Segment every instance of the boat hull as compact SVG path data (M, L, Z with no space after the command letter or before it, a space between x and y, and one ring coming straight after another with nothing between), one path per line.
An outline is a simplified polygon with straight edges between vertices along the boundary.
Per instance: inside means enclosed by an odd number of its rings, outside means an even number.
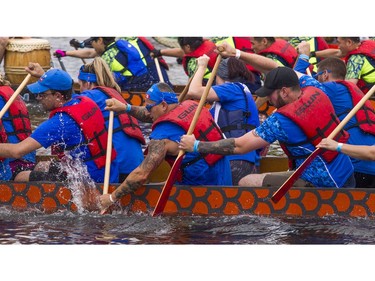
M211 216L254 215L275 216L320 217L334 215L350 217L373 217L375 213L375 189L357 189L317 188L292 188L287 193L276 205L271 199L272 194L276 191L278 187L268 188L236 187L228 186L174 186L172 190L164 211L163 215L196 215ZM71 190L61 183L36 182L26 183L2 182L0 186L0 207L5 206L17 211L36 210L49 213L65 210L75 212L79 210L73 199ZM127 212L142 212L150 214L155 206L163 186L159 184L148 184L138 189L134 194L128 194L121 199L116 207ZM91 207L96 204L98 197L102 192L103 185L97 184L90 192L90 204L89 211L100 211ZM109 185L109 192L113 191L118 185Z

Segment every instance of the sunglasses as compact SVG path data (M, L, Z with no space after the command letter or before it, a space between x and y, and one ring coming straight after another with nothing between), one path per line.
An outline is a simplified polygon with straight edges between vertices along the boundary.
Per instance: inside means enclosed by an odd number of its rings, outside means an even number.
M327 69L328 70L324 70L319 72L314 75L313 74L313 78L317 79L318 77L319 76L323 74L324 72L331 73L331 71Z
M148 104L145 106L147 111L150 112L151 112L151 109L155 106L159 105L161 102L157 103L151 104Z
M35 95L36 98L44 99L46 96L55 94L57 92L53 91L49 91L51 92L47 92L36 94Z

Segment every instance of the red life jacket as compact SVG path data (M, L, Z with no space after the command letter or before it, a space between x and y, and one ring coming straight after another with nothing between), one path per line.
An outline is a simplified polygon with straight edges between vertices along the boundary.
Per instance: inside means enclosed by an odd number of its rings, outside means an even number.
M124 113L115 113L115 116L117 116L120 122L120 127L114 128L113 129L113 133L114 133L121 130L126 134L131 137L139 140L142 144L146 144L145 140L137 119L131 116L127 113L123 112ZM98 89L104 93L110 98L114 98L118 100L123 103L125 103L125 100L123 98L115 89L107 87L97 86L99 87L94 87L94 89Z
M233 47L247 53L254 53L250 39L250 37L216 37L212 39L211 39L216 45L221 43L225 41ZM246 63L246 67L252 72L259 75L262 74L251 65L247 63Z
M365 40L363 41L362 41L358 48L354 50L349 52L344 59L346 63L351 56L355 54L360 54L364 55L373 59L375 59L375 41L371 40Z
M373 69L367 73L363 74L359 80L358 79L357 85L362 91L363 93L367 93L373 84L369 83L368 83L362 78L369 74L375 71L375 41L371 40L365 40L363 41L362 41L358 48L348 53L344 59L345 63L347 63L349 59L352 55L359 54L366 56L373 67Z
M0 143L7 143L7 135L1 120L0 118ZM4 161L5 158L1 157L0 158L1 163L3 161Z
M306 135L308 139L305 143L312 143L315 147L324 138L325 138L336 128L340 121L335 114L334 109L327 95L319 89L310 86L303 89L303 93L299 99L278 109L277 112L291 119L295 124L299 126ZM326 150L321 155L329 164L338 154L338 152ZM334 139L339 142L346 143L350 135L345 131L343 130L337 134ZM287 149L287 143L283 143L281 146L287 155L293 159L293 157ZM297 144L291 144L294 145L302 145L302 143ZM298 156L294 158L299 158Z
M182 61L182 64L184 68L186 74L188 75L188 71L187 67L188 61L192 58L198 58L203 55L205 54L210 58L208 64L207 69L208 67L209 72L211 72L215 64L218 55L215 51L216 49L216 45L212 42L208 40L204 40L202 44L196 49L188 54L185 54ZM205 76L206 74L207 76L207 70L206 72Z
M174 109L168 113L158 118L152 125L152 130L158 124L162 122L170 122L175 124L181 127L187 132L192 121L194 116L195 111L198 106L198 102L187 100L180 104ZM213 119L210 113L207 108L203 107L199 117L199 122L197 122L196 126L193 133L197 140L206 141L214 141L218 140L223 139L222 134L219 128ZM203 157L209 165L212 165L222 158L223 158L223 155L213 154L204 154Z
M329 48L329 46L325 39L322 37L315 37L315 50L312 51L315 51L324 50Z
M263 50L258 53L260 55L266 56L268 54L272 54L277 56L279 61L286 66L293 68L295 62L298 55L297 51L296 50L290 43L285 40L281 39L276 39L274 43L269 47Z
M91 154L91 159L85 159L85 161L93 160L99 169L105 167L108 132L105 127L104 119L99 107L90 98L83 96L78 96L74 98L81 100L78 104L60 107L51 111L50 118L59 113L67 113L78 125L82 131ZM116 151L112 148L111 162L116 158Z
M4 120L8 120L12 123L12 127L13 131L11 132L7 132L8 135L15 135L20 142L30 136L32 131L31 128L31 123L29 117L28 111L26 105L20 96L18 96L9 107L9 116L1 118ZM6 103L10 99L14 92L12 88L8 86L0 86L0 95Z
M232 37L233 39L235 48L236 48L242 51L250 53L254 53L252 49L252 45L250 39L250 37ZM247 63L246 62L246 67L252 72L260 74L261 73L257 70L251 65Z
M370 134L375 135L375 111L373 106L371 102L367 100L364 105L364 106L359 109L355 115L357 121L358 122L354 125L345 129L347 130L353 127L358 126L363 131ZM354 84L348 81L343 80L335 81L345 86L348 90L351 96L354 107L361 100L364 95L362 91Z
M145 46L150 52L155 49L155 48L149 40L145 37L138 37L138 38ZM169 66L168 65L166 62L163 57L158 57L159 62L163 65L165 69L169 70Z

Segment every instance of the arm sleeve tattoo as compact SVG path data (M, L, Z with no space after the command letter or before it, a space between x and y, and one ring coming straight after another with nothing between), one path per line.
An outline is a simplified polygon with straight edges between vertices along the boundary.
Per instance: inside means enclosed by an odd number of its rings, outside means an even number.
M235 153L235 139L233 138L228 138L230 139L219 140L221 141L210 142L206 142L202 141L199 143L198 150L201 153L212 153L224 155L231 155Z

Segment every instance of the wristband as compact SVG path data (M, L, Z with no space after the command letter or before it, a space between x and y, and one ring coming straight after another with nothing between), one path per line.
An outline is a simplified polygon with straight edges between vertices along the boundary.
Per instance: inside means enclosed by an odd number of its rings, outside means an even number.
M238 49L236 49L236 53L235 57L236 59L240 59L241 53L242 52Z
M343 143L338 143L336 150L337 152L341 153L341 148L342 150Z
M131 108L131 104L128 104L127 102L125 112L130 112Z
M117 201L113 200L112 195L113 194L110 194L109 199L112 203L115 203Z
M310 53L310 57L316 57L316 52L315 51L311 51Z
M309 56L308 56L305 54L300 54L299 57L301 59L309 61L307 60L309 60Z
M198 152L198 146L200 142L199 140L195 140L193 150L193 152Z

